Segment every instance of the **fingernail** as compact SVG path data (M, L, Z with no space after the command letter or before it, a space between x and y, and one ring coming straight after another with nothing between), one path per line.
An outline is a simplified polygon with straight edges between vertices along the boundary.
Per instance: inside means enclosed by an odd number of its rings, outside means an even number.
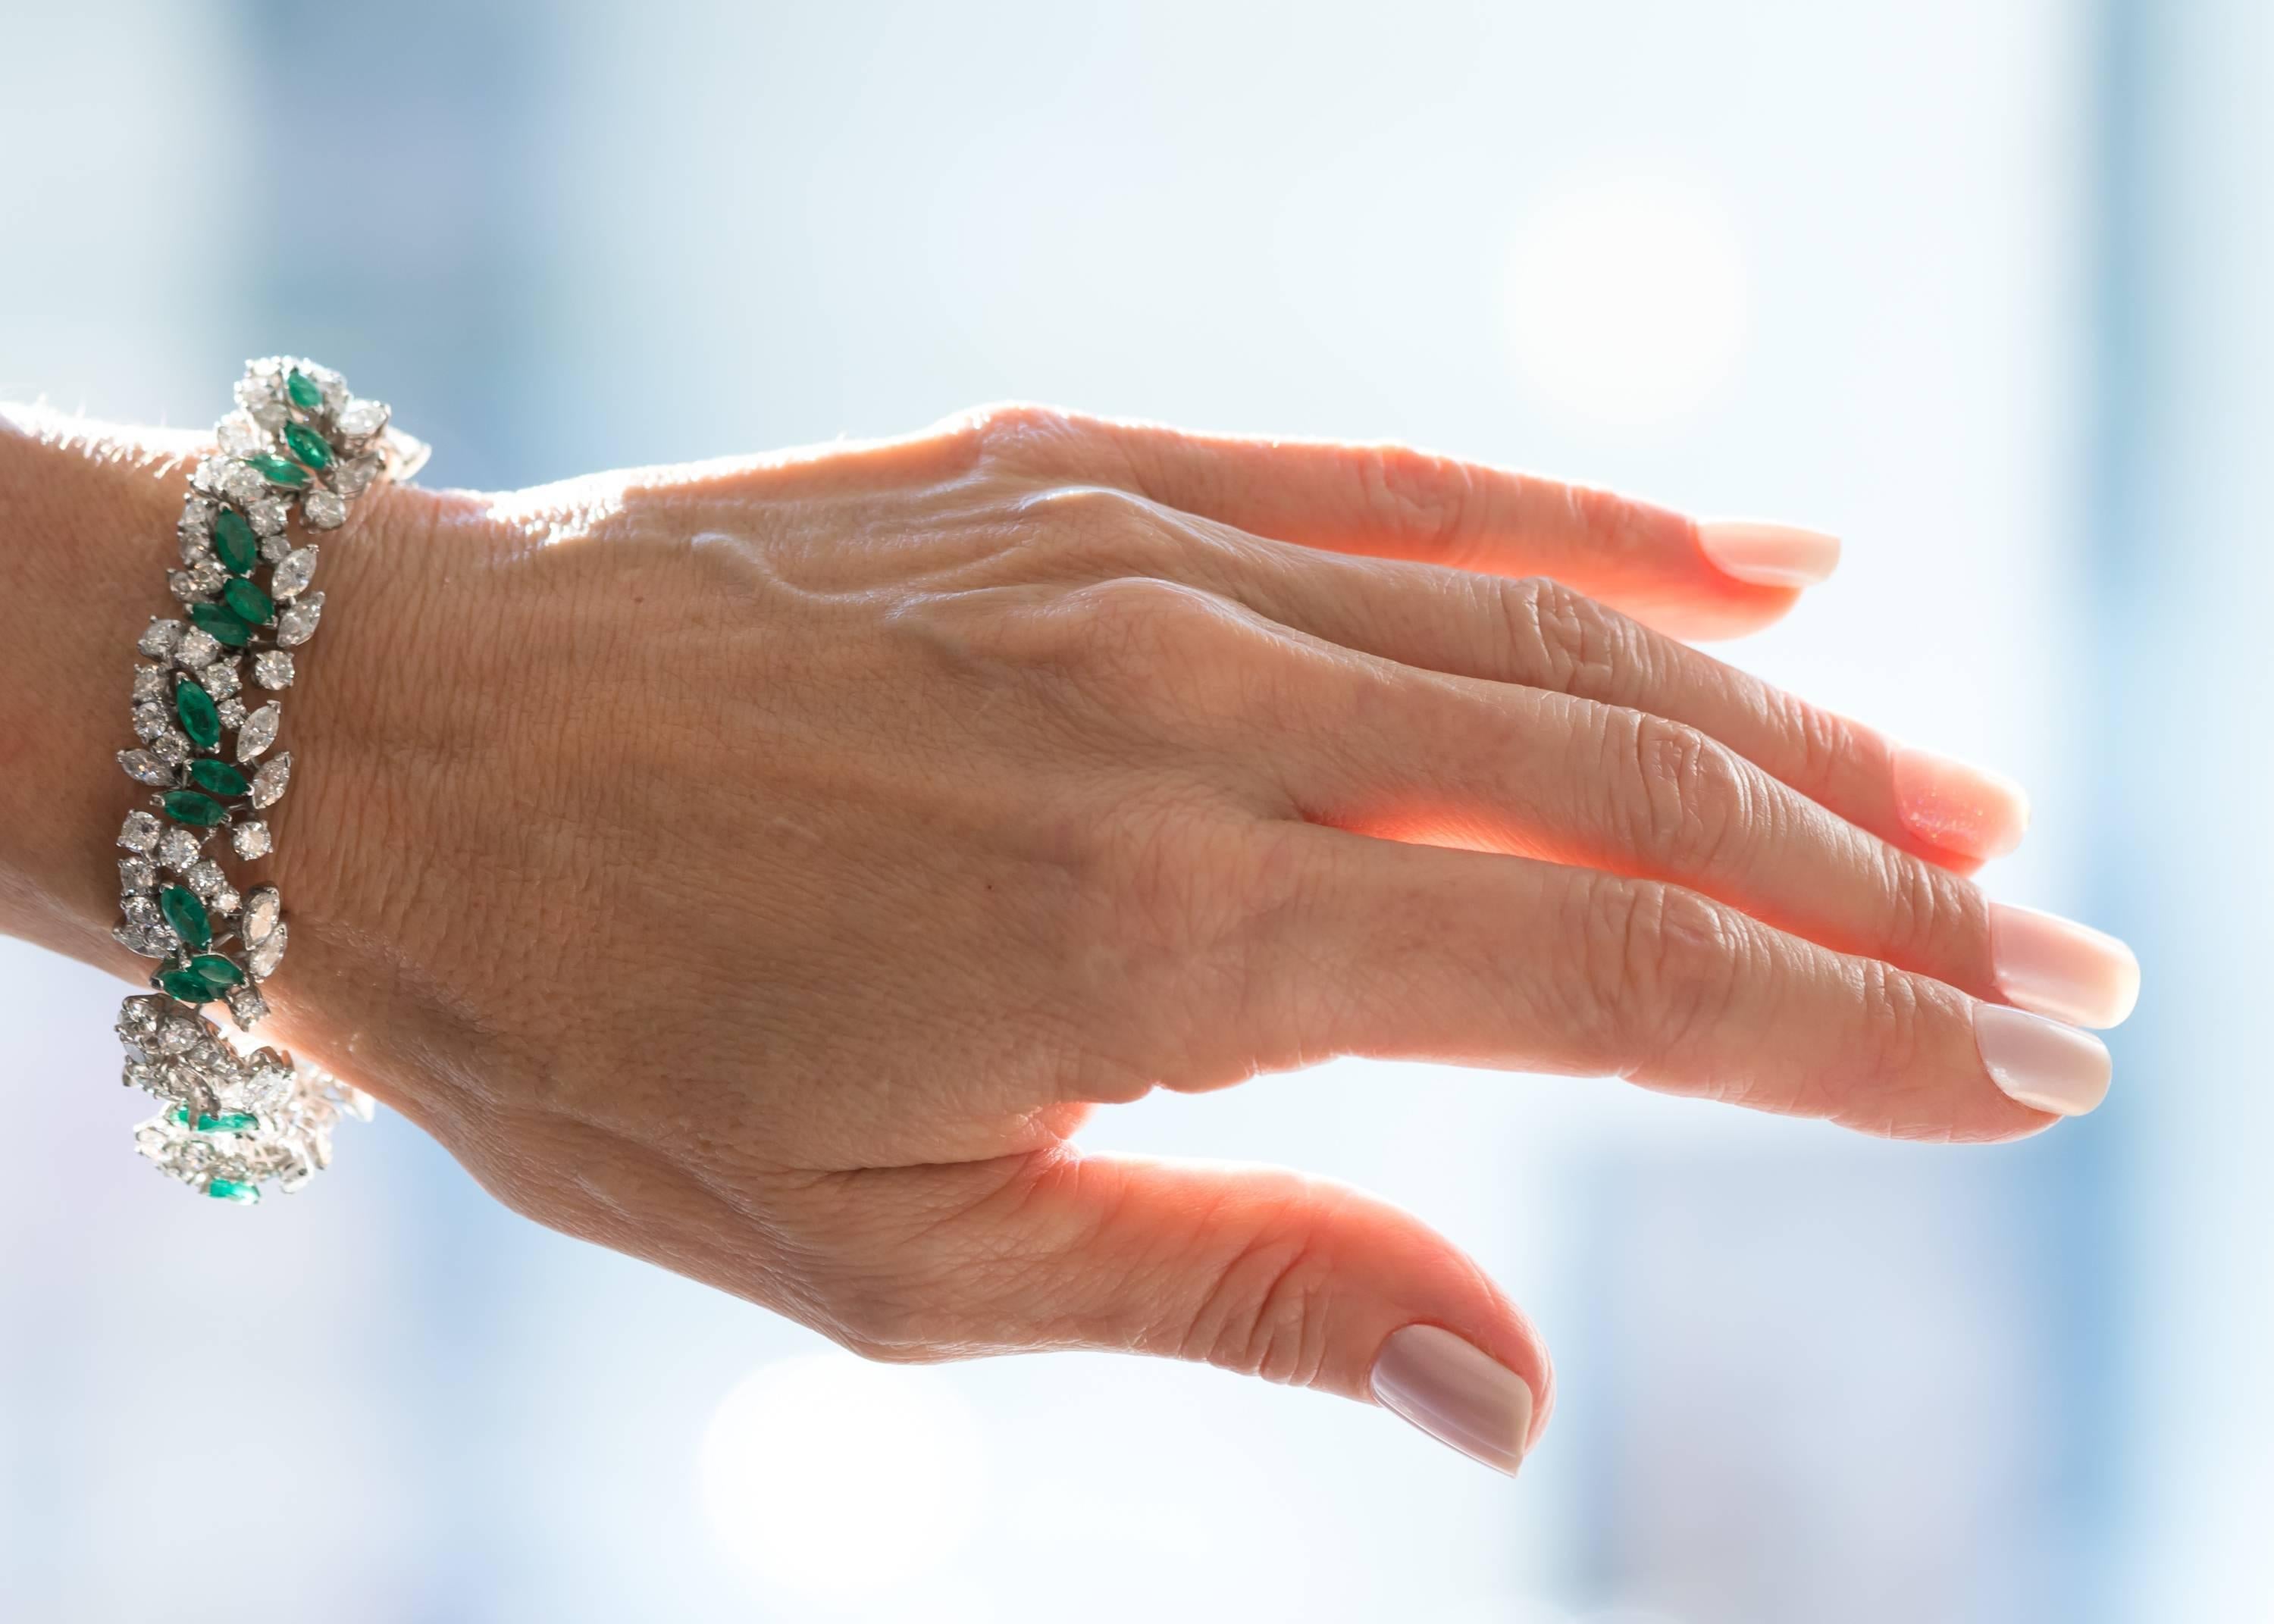
M1833 535L1794 526L1749 521L1702 522L1698 527L1698 539L1710 561L1723 574L1749 583L1784 587L1804 587L1820 583L1833 574L1841 556L1841 542Z
M2006 855L2019 845L2029 822L2029 802L2021 787L2000 774L1908 746L1900 746L1893 757L1893 778L1899 816L1916 835L1930 843L1973 858L1985 860Z
M1392 1334L1378 1356L1370 1380L1376 1401L1426 1433L1472 1458L1513 1476L1520 1465L1534 1407L1532 1391L1520 1377L1458 1336L1436 1326L1416 1323Z
M2105 1029L2120 1024L2132 1012L2137 998L2141 974L2136 957L2121 940L2044 912L1994 902L1990 908L1992 971L1999 989L2014 1004L2072 1025Z
M1984 1003L1975 1005L1975 1029L1980 1059L1999 1088L2015 1101L2034 1109L2062 1116L2090 1112L2105 1097L2112 1068L2106 1047L2090 1034L2015 1008Z

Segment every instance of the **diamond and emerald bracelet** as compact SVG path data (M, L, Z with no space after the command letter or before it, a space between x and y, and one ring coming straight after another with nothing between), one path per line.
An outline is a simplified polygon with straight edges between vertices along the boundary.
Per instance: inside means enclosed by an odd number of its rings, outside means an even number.
M311 590L320 550L305 534L339 530L356 499L382 479L407 480L425 460L426 447L390 427L388 406L351 396L341 374L299 357L252 360L234 391L238 407L217 425L219 452L198 463L177 529L180 564L168 577L181 618L154 619L140 637L130 710L139 746L118 752L122 770L151 793L118 831L122 945L156 962L149 993L125 999L116 1027L126 1054L124 1081L157 1096L162 1110L135 1129L136 1148L167 1174L212 1198L250 1205L270 1181L290 1193L329 1163L331 1131L343 1113L370 1119L370 1097L311 1064L268 1046L244 1049L203 1011L218 1004L240 1032L251 1033L269 1012L261 985L276 972L290 938L277 888L257 878L272 838L264 814L285 794L293 769L290 752L276 750L283 693L295 681L295 653L315 634L324 596Z

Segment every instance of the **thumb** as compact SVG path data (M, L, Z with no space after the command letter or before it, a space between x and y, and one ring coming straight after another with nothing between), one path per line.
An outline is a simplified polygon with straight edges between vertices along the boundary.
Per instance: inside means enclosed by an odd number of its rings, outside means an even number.
M1282 1169L1081 1154L1065 1147L1029 1161L1016 1199L968 1207L933 1239L945 1253L985 1262L956 1271L962 1349L1096 1348L1185 1358L1382 1405L1463 1454L1512 1474L1547 1422L1552 1386L1548 1360L1534 1329L1470 1259L1407 1212L1343 1185Z

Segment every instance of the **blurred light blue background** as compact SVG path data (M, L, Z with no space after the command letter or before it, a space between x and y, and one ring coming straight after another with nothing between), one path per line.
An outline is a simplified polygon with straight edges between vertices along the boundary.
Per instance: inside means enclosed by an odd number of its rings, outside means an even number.
M898 431L1005 395L1228 429L1393 438L1611 485L1707 514L1784 517L1842 532L1848 561L1783 628L1722 652L1808 695L2026 781L2038 824L1989 887L2126 933L2149 967L2107 1109L2027 1145L1964 1151L1887 1145L1598 1085L1358 1064L1113 1114L1097 1144L1301 1164L1391 1195L1465 1243L1534 1313L1559 1357L1562 1411L1520 1481L1502 1482L1364 1409L1186 1367L1070 1356L921 1371L870 1369L745 1304L512 1219L399 1118L343 1136L341 1169L305 1196L247 1214L187 1201L132 1158L102 978L0 943L15 1020L0 1041L19 1143L0 1203L0 1618L64 1620L1428 1620L1433 1624L1934 1624L2264 1620L2274 1587L2274 1203L2261 1043L2270 856L2263 465L2274 438L2274 9L2240 0L1312 4L302 4L4 1L0 29L0 393L124 418L207 424L245 355L295 350L331 360L439 446L431 480L498 487L585 470Z

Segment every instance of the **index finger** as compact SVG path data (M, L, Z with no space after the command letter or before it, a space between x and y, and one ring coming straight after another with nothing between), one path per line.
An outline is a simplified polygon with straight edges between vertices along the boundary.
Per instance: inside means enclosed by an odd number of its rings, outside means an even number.
M1549 575L1671 635L1706 638L1739 635L1774 622L1796 603L1801 589L1828 577L1840 555L1836 538L1797 527L1748 523L1707 523L1625 496L1399 445L1259 438L1195 432L1155 425L1073 418L1111 447L1141 495L1267 538L1326 550L1412 560L1500 576Z

